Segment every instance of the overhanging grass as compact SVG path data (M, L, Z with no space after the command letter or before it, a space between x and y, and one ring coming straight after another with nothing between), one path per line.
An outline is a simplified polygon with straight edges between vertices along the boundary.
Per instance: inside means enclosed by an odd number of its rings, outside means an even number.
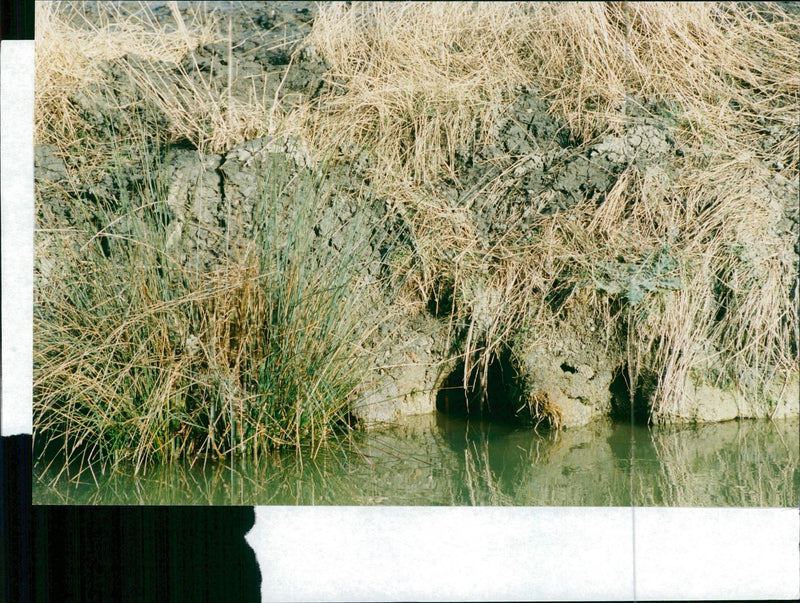
M760 397L768 380L796 371L798 334L796 268L790 237L778 227L784 215L766 190L780 181L796 180L798 171L797 129L800 62L799 18L774 4L686 3L432 3L396 4L364 3L322 6L310 40L331 65L332 90L311 114L310 127L317 145L349 157L367 152L372 158L374 185L382 190L409 224L415 242L421 299L438 299L442 283L447 283L454 313L465 326L467 364L486 372L492 354L521 332L533 333L539 345L551 345L541 337L556 323L589 313L597 324L606 324L605 342L612 349L620 338L631 367L659 375L652 418L679 414L686 379L697 370L722 387L738 386L750 396ZM578 154L610 134L625 138L640 124L656 124L671 135L679 152L666 166L632 157L603 202L592 199L552 216L536 216L532 236L520 236L511 223L506 236L482 242L468 207L457 206L436 192L442 179L458 182L457 159L498 141L497 118L525 86L534 89L571 136ZM618 264L637 276L609 286L607 270ZM515 167L515 163L477 194L489 195ZM659 256L658 273L642 279ZM560 299L557 312L547 300Z

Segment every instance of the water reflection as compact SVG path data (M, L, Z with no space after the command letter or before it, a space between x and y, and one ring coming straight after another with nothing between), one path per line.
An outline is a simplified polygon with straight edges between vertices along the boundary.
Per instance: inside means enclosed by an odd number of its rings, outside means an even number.
M651 429L601 421L586 427L555 432L516 428L510 425L472 422L436 414L410 418L396 427L379 433L358 434L352 442L320 452L314 460L292 451L254 460L175 462L150 468L145 475L133 477L131 471L110 475L84 476L78 484L57 473L55 468L35 467L33 494L34 504L305 505L458 505L607 506L797 506L800 483L800 438L797 421L745 421L693 427Z
M797 507L800 499L800 435L797 421L744 421L692 427L660 429L646 436L636 437L633 456L636 468L633 481L634 499L639 506L718 506Z

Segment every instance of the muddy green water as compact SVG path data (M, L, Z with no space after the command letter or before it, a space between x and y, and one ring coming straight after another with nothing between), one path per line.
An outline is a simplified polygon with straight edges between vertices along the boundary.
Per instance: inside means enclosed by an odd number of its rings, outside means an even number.
M391 430L361 435L342 449L321 450L314 460L308 455L289 452L252 460L175 462L149 468L144 475L125 474L86 476L77 484L38 463L33 472L33 504L238 505L420 505L679 506L796 507L800 499L800 434L798 421L740 421L704 426L654 429L607 421L558 433L473 422L433 414L410 418Z

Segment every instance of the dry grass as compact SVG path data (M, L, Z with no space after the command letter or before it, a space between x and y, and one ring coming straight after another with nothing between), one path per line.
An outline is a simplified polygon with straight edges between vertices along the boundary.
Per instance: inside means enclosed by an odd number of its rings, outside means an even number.
M665 103L674 109L688 145L715 142L715 148L731 154L745 149L786 166L797 165L797 146L791 136L762 149L763 129L777 125L794 128L800 83L796 16L790 18L775 6L768 8L782 19L769 22L751 6L708 3L413 3L393 4L355 3L349 8L338 2L322 6L309 41L330 62L333 93L319 106L322 116L318 134L325 140L349 143L374 154L376 176L415 182L429 182L444 174L455 178L455 154L470 152L476 141L491 144L494 122L519 85L533 85L549 103L552 114L561 117L580 140L590 141L612 129L622 134L628 125L625 103Z
M538 282L546 284L540 296L569 284L573 286L562 307L563 317L588 313L609 327L604 339L612 343L616 333L624 338L627 362L633 375L658 374L651 419L658 421L683 416L681 405L688 379L695 371L722 388L738 387L754 400L764 395L764 387L777 374L786 375L796 371L798 334L796 257L792 238L778 228L784 209L766 190L775 185L774 175L750 156L722 164L691 165L696 158L687 158L680 178L668 184L660 167L628 168L599 209L589 204L550 218L535 249ZM630 278L616 282L607 269L620 265L620 260L637 271ZM654 284L653 290L636 290L636 281ZM625 303L615 310L607 303L615 298ZM538 320L553 319L545 307Z
M681 110L675 117L681 121L686 143L691 147L711 143L720 152L733 154L746 148L771 161L779 160L785 165L797 164L797 145L789 138L771 148L761 149L762 129L777 124L790 128L796 126L796 109L800 85L797 49L797 16L766 22L764 11L783 13L776 5L762 7L759 14L753 6L716 3L609 3L547 4L532 12L531 54L538 68L535 80L552 104L551 111L566 118L571 130L587 141L613 127L622 133L627 125L624 109L625 102L662 102Z
M192 51L188 53L190 64L178 63L173 70L167 71L154 64L149 70L126 64L127 71L135 86L148 98L152 99L168 119L172 139L189 141L200 151L206 153L222 153L243 142L258 138L268 133L270 121L276 119L277 104L268 95L265 87L266 77L262 74L262 88L257 90L256 77L252 81L252 87L248 100L243 100L233 95L234 83L232 39L228 34L227 66L222 78L216 78L213 72L197 77L200 72L197 59Z
M797 146L790 136L762 149L763 130L775 126L795 127L795 108L800 88L795 17L769 20L749 6L706 3L428 3L378 4L361 2L348 7L341 3L322 4L308 43L330 63L331 94L312 111L317 141L340 147L344 153L366 149L374 155L376 179L428 184L443 174L454 178L456 156L472 152L476 143L491 143L496 121L520 84L535 86L577 137L587 142L612 129L622 132L626 128L625 102L667 103L673 109L688 143L717 142L713 147L727 151L746 149L788 167L797 163ZM187 21L171 2L171 19L156 18L145 4L124 11L118 3L98 3L96 18L88 19L76 3L44 2L37 4L37 136L41 140L76 122L66 99L70 93L102 78L96 63L135 55L146 61L178 64L199 45L230 40L218 14L198 2ZM248 102L231 102L230 83L218 89L212 81L196 82L181 69L169 79L140 72L136 83L166 109L177 134L211 150L228 148L257 131L272 100L255 93Z
M366 148L374 155L376 163L374 171L378 180L397 177L418 184L435 180L444 171L454 177L456 153L470 152L476 137L486 138L494 117L508 99L513 86L526 77L523 62L527 23L525 7L514 3L476 6L468 3L396 4L358 3L346 8L341 2L321 6L308 42L324 56L330 65L333 93L320 105L321 119L318 135L325 139L345 141L359 150Z
M796 370L798 333L797 300L797 265L791 237L776 231L784 211L780 204L768 191L773 176L751 157L745 157L690 173L679 185L687 206L674 227L684 240L675 250L685 273L682 277L683 288L670 294L658 310L643 318L638 333L650 354L649 365L662 367L663 377L656 395L660 403L655 410L657 415L678 408L683 386L690 371L695 368L715 376L712 380L725 388L733 383L752 396L762 396L761 388L777 371L783 374Z
M654 290L627 283L635 295L627 313L616 312L618 328L607 331L608 342L620 333L627 341L630 363L636 373L653 368L661 378L654 405L655 417L674 411L690 370L700 368L725 376L752 375L739 384L752 394L773 374L796 369L797 321L792 243L776 231L783 209L765 206L764 188L775 172L796 179L798 167L797 121L800 90L800 21L777 7L705 3L435 3L389 4L323 5L309 41L330 62L331 95L320 100L310 125L317 145L351 157L367 152L372 159L371 179L411 224L422 298L436 298L443 282L453 291L454 309L465 326L467 359L475 355L485 375L491 356L521 328L534 329L567 317L576 292L598 286L603 267L620 260L643 271L660 269ZM660 165L629 164L599 208L592 202L538 221L536 238L523 240L511 233L488 246L478 238L469 210L441 198L434 185L441 177L457 181L458 159L496 141L498 118L522 85L534 88L579 142L577 152L609 133L626 136L630 126L650 117L668 128L682 154L671 175ZM610 319L607 296L599 295L593 310L601 321ZM564 298L556 317L542 301L557 296ZM625 301L625 286L613 291L605 289ZM478 194L491 195L492 184Z
M94 83L102 82L104 76L97 64L131 55L135 55L147 61L180 62L186 54L198 46L216 41L218 37L214 16L195 7L189 23L178 17L175 23L166 23L156 19L146 5L135 6L130 12L123 10L119 3L96 3L97 16L91 19L79 3L54 1L36 3L36 82L35 137L40 142L64 143L73 140L81 120L68 96Z
M267 72L250 78L249 92L245 98L232 92L242 86L233 70L231 32L218 11L205 3L194 3L184 12L173 2L168 2L169 16L155 15L150 5L136 2L96 3L96 13L88 13L80 2L37 2L36 22L36 140L57 144L67 157L74 153L77 140L93 134L80 110L71 99L76 93L86 95L106 112L114 114L134 110L138 104L150 104L160 112L167 125L160 134L172 141L187 141L203 152L217 153L285 126L285 116L276 95L267 90ZM227 65L217 66L224 73L200 70L195 52L198 47L216 43L228 44ZM109 76L109 65L124 77L121 96L117 84ZM131 137L155 136L153 131L130 132ZM98 151L97 164L109 158Z
M93 145L93 131L67 97L102 81L97 62L112 61L127 74L135 93L166 117L165 138L187 140L204 152L222 152L247 139L289 129L300 134L318 155L363 163L372 187L408 225L411 254L394 260L407 286L406 307L421 309L432 299L452 308L450 319L462 330L467 369L485 377L492 357L522 333L546 331L578 310L606 324L605 341L625 340L633 373L656 372L660 378L653 410L655 419L679 412L681 389L693 369L756 394L772 375L796 370L798 335L796 266L791 242L778 227L784 212L766 192L781 177L797 181L800 80L800 20L774 5L703 3L354 3L321 4L307 45L330 64L325 92L311 104L280 108L256 88L246 101L232 96L232 78L198 78L192 52L200 44L230 40L213 13L199 9L187 22L173 6L171 22L157 22L147 8L130 14L113 5L101 5L98 20L68 23L61 2L37 5L37 141L57 143L63 154L74 159ZM667 166L632 156L601 204L591 200L551 216L539 215L527 236L511 227L504 236L486 242L470 208L443 197L439 186L445 178L459 187L459 167L478 149L496 144L505 110L526 86L545 99L551 115L570 133L578 155L610 133L625 138L636 124L653 123L669 132L681 153ZM614 263L639 270L628 282L614 282L608 272ZM98 149L86 162L106 165L118 149ZM490 200L502 190L499 178L475 193ZM517 167L510 158L503 167L507 172ZM635 278L648 276L645 288Z

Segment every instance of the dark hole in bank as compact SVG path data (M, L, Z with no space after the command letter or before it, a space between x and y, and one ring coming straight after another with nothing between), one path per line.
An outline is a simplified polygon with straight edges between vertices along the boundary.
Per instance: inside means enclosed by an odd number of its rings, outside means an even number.
M519 381L516 371L513 366L509 352L504 352L495 357L489 365L485 387L480 382L476 369L468 378L466 391L464 385L464 362L460 363L448 376L437 394L436 407L438 412L446 415L471 419L510 422L525 422L526 418L518 410L524 406L521 400Z
M612 395L612 408L611 415L613 419L624 421L632 420L637 424L647 424L649 417L649 404L650 396L655 386L655 378L649 375L645 376L639 376L631 399L630 377L627 363L617 370L609 387L609 391Z
M559 282L555 284L550 293L546 296L546 300L554 314L558 314L567 300L570 296L575 286L568 284L563 284Z
M453 282L437 280L433 288L432 293L427 304L427 310L432 315L440 318L449 316L453 310Z

